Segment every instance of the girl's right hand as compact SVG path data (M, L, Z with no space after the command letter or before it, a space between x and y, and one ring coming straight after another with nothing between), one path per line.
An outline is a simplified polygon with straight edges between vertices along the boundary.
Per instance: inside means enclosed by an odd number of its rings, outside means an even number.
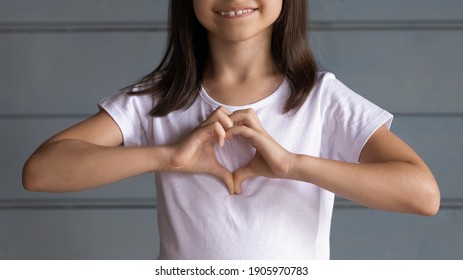
M233 113L224 107L219 107L186 138L175 144L170 146L169 165L169 171L192 173L202 173L209 174L218 178L226 185L230 194L234 194L233 174L219 163L216 156L214 147L216 143L223 147L226 135L226 130L233 126L233 122L229 116Z

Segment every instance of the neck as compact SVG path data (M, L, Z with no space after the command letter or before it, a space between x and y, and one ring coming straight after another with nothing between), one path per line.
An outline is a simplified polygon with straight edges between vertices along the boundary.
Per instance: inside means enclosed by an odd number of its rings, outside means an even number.
M283 80L283 76L276 66L271 53L271 29L246 40L229 42L209 35L210 55L210 59L203 76L202 84L210 96L217 101L223 104L238 106L254 103L266 97L275 91Z
M229 83L239 83L251 79L261 78L271 75L275 75L279 72L276 66L271 53L271 35L265 36L256 36L260 38L252 38L248 40L237 42L229 42L221 40L210 35L209 39L210 49L210 60L205 70L204 77L208 79L220 80Z

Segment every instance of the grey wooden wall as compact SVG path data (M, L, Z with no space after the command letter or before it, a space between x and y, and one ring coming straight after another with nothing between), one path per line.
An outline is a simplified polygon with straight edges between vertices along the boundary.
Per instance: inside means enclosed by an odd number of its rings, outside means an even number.
M21 167L28 155L47 137L95 112L97 101L145 74L156 66L164 47L165 39L167 0L73 0L1 0L0 8L0 259L156 259L159 244L156 225L155 188L152 175L141 176L91 191L69 194L26 193L21 186ZM312 26L311 43L321 65L362 95L395 114L394 131L418 151L434 171L442 191L442 208L436 217L428 218L368 210L338 197L335 208L332 231L332 259L463 259L463 195L461 175L463 170L463 94L463 2L459 0L316 0L312 3L311 16Z

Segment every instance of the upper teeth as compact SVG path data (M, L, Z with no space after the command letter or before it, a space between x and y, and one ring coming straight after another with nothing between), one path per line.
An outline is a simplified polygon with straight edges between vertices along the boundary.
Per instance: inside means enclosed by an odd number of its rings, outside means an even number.
M252 12L254 10L252 9L245 9L243 10L226 11L222 11L218 13L223 16L236 16Z

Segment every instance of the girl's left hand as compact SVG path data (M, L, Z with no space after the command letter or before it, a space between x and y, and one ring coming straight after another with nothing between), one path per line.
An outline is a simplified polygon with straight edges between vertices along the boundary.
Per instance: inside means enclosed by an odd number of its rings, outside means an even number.
M262 176L274 178L287 178L289 172L291 168L292 161L294 160L294 155L285 149L268 134L262 126L255 111L251 109L242 110L236 111L229 117L234 123L233 127L229 128L226 133L226 138L229 139L239 135L245 137L256 150L255 155L248 165L242 167L235 171L233 175L234 179L234 190L238 195L241 191L241 186L242 182L253 177Z

